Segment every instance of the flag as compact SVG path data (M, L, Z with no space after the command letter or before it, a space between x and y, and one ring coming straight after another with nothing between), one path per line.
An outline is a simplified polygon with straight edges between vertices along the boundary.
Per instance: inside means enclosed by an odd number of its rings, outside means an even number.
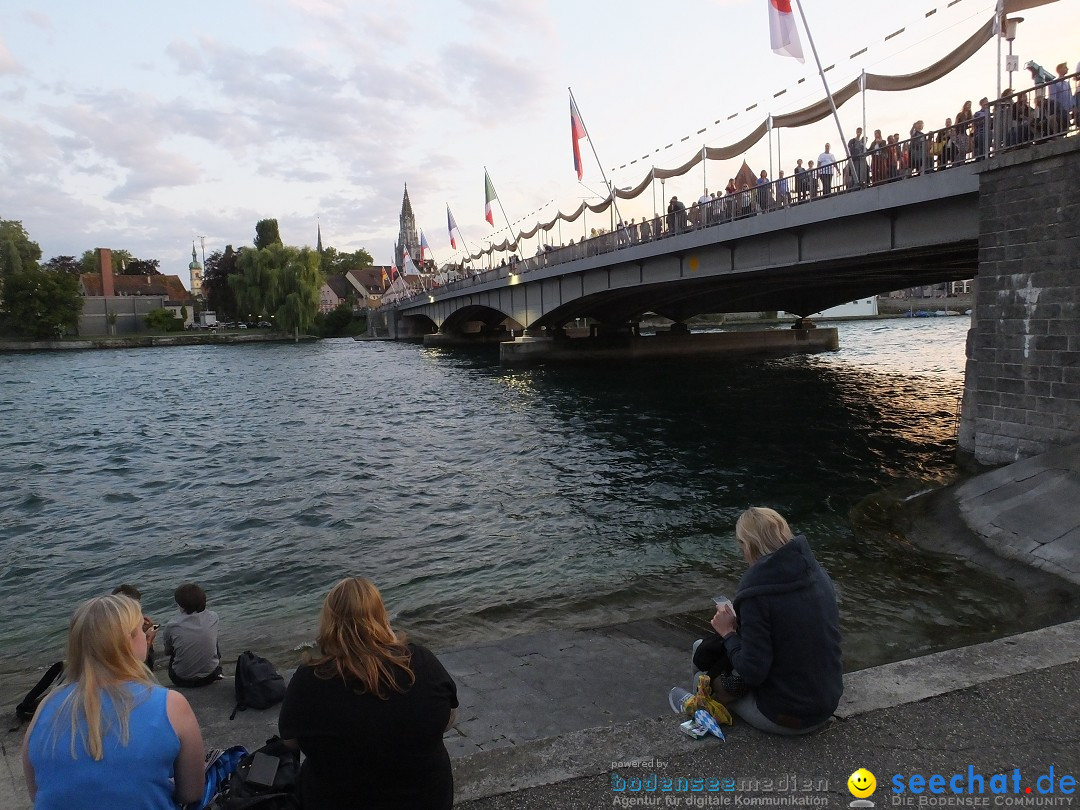
M460 231L448 205L447 206L447 221L451 247L456 249L456 242L454 235L455 230L457 230L460 236Z
M570 104L572 145L574 160L574 164L579 182L583 177L583 165L580 152L579 140L587 135L579 112L571 95Z
M421 230L420 251L420 256L421 264L425 259L425 252L430 253L430 248L426 239L425 233Z
M419 275L419 271L411 257L407 247L408 246L403 247L402 268L402 274L406 276L411 275Z
M384 288L389 285L390 281L385 266L381 270L382 279Z
M485 168L485 219L494 227L494 218L492 204L497 198L494 188L487 170Z
M804 59L798 32L792 12L790 0L768 0L769 4L770 37L772 50L778 55L794 57L802 64Z

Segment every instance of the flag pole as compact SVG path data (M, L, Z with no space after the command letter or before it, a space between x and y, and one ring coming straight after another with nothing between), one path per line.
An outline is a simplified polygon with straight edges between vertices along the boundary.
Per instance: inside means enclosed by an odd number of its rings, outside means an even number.
M819 72L840 137L845 159L849 158L847 147L847 143L842 128L833 96L829 88L813 38L807 22L805 14L800 0L796 0L796 4L799 10L800 14Z
M495 197L498 201L505 220L507 224L508 236L514 235L512 226L505 211L505 209L497 192L495 192ZM490 182L490 175L485 165L484 167L485 173ZM514 246L515 251L518 246L518 240L515 238ZM495 190L493 180L491 184L493 192Z
M609 192L616 218L621 222L622 218L617 206L616 197L614 188L608 180L602 164L598 157L592 138L588 133L588 129L580 112L580 108L576 104L576 100L570 87L568 87L569 94L577 112L586 136L589 140L590 145L597 163Z
M472 256L466 239L464 236L462 231L455 218L454 219L447 203L446 205L449 219L453 220L455 228L458 232L463 244L462 245L465 255L465 259L472 260Z

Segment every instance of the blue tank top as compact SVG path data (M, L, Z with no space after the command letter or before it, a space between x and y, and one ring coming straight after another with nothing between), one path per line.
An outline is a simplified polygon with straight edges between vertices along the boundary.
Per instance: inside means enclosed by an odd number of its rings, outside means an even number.
M166 704L168 689L128 682L125 686L135 699L129 721L129 738L126 746L121 744L119 722L108 695L102 694L103 759L96 761L87 753L82 737L76 739L74 760L72 756L70 717L58 710L75 685L68 685L47 700L41 710L27 745L37 787L34 810L98 810L103 807L128 808L132 810L175 810L179 806L173 799L174 763L180 751L180 742L167 716ZM80 720L80 731L85 734L85 720Z

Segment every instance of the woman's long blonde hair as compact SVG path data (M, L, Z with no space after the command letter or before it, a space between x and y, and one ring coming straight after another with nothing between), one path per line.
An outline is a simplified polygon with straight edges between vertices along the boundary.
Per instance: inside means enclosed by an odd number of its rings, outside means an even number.
M124 686L125 681L151 685L155 682L144 663L136 658L132 645L134 634L142 632L143 615L139 603L123 594L91 598L77 608L70 620L66 659L67 677L74 687L62 703L54 719L54 732L59 734L59 724L67 715L71 729L71 754L76 757L76 738L81 736L80 719L85 721L84 746L93 759L100 761L103 757L103 737L110 729L111 719L102 718L102 692L109 695L119 726L121 743L126 745L129 739L129 719L136 700Z
M752 562L779 549L794 537L786 520L775 510L765 507L750 507L739 516L735 530L738 543Z
M402 693L415 682L415 676L410 666L411 654L405 642L404 634L399 635L391 628L385 606L378 590L369 579L361 577L351 577L338 582L326 597L321 610L317 641L322 656L313 660L316 675L327 679L335 677L354 678L360 681L366 691L380 698L385 698L384 686ZM399 684L394 669L403 669L409 682L404 686Z

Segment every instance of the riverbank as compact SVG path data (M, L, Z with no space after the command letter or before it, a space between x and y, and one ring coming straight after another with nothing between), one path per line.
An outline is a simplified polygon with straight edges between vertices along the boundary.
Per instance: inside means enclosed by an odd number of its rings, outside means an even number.
M290 335L253 330L249 332L221 333L207 332L146 335L108 336L41 341L0 340L0 352L78 351L83 350L118 349L204 345L225 345L254 343L308 341L318 340L316 336L300 335L298 339Z
M454 764L457 802L474 810L613 806L614 786L629 779L727 777L733 779L730 805L756 798L773 806L847 806L846 776L862 766L877 775L879 807L891 793L891 774L966 774L969 766L986 777L1020 768L1022 789L1041 797L1035 780L1054 767L1056 776L1079 776L1075 733L1080 713L1075 697L1080 686L1080 625L1074 603L1072 618L1044 628L845 674L845 695L831 726L806 739L769 738L740 723L727 732L727 741L693 741L681 734L665 703L669 687L689 681L689 649L695 634L676 622L654 619L586 630L560 630L438 652L457 684L460 704L457 723L444 737ZM1002 468L912 500L912 525L941 554L956 554L1026 584L1032 569L984 556L1018 505L1056 537L1039 544L1040 531L1031 532L1031 560L1048 543L1061 570L1074 570L1080 563L1080 479L1075 474L1080 448L1071 446ZM277 710L248 711L229 722L233 699L232 681L228 679L205 690L187 690L210 746L258 746L276 730ZM7 773L0 781L0 806L17 810L29 807L18 763L18 734L10 731L0 739ZM687 790L666 806L695 807L718 795ZM1068 579L1054 574L1064 592L1078 591ZM791 775L810 781L810 787L791 787ZM656 798L639 791L636 799Z

